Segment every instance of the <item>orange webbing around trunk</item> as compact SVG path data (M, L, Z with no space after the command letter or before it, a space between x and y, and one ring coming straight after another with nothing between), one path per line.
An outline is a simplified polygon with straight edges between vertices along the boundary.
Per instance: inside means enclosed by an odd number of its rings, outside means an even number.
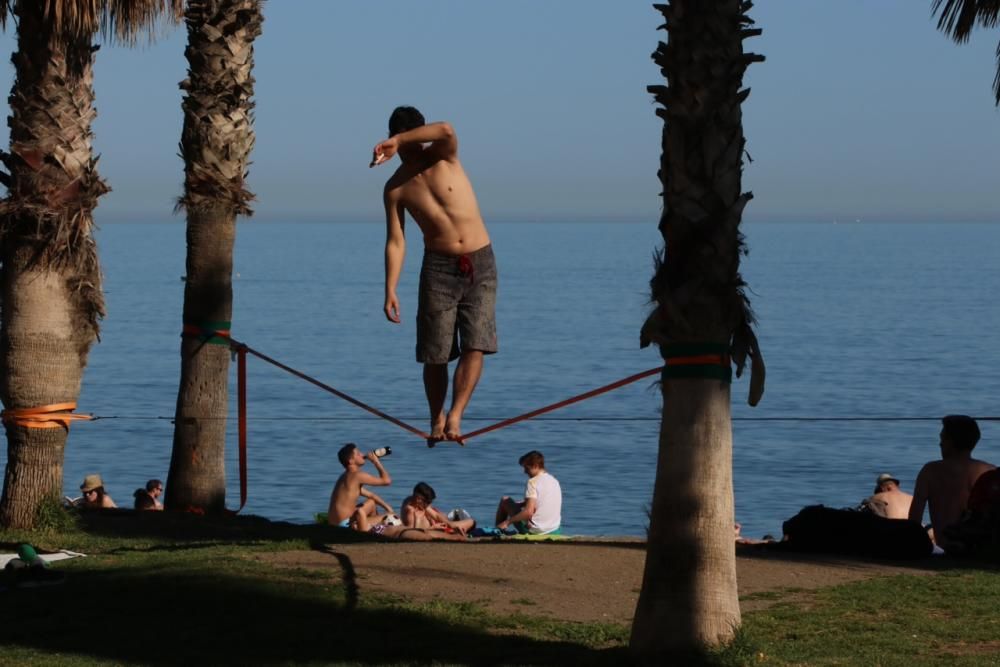
M94 419L92 415L76 414L70 412L78 406L74 400L69 402L58 403L29 408L9 409L3 410L0 416L5 423L11 423L29 428L56 428L60 427L68 429L71 421L85 421Z

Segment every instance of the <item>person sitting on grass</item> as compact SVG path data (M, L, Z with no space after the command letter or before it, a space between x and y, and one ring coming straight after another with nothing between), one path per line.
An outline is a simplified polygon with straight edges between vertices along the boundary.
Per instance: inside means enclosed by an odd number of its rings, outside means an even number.
M363 456L355 443L347 443L338 452L338 459L346 470L338 479L331 494L328 510L328 524L343 527L356 527L356 517L362 515L367 519L365 523L378 523L378 506L384 508L387 513L392 514L394 509L376 494L363 486L388 486L393 481L374 450ZM377 477L361 469L365 464L366 459L372 462L379 474ZM365 498L364 502L358 503L359 496Z
M138 489L133 493L135 510L146 510L163 511L163 505L158 499L163 490L163 484L160 480L152 479L146 483L145 488Z
M86 476L80 487L82 494L82 498L78 501L78 506L88 509L95 509L118 508L111 497L106 493L102 479L99 474L92 474Z
M415 528L434 528L452 532L456 531L463 535L475 527L475 521L471 518L453 520L435 508L430 504L435 500L436 495L432 487L424 482L420 482L414 486L412 494L404 500L401 508L402 522L404 526Z
M914 521L922 522L925 506L929 506L933 538L938 545L947 551L948 547L944 529L959 521L967 505L972 488L982 474L995 468L992 464L971 457L971 453L980 439L980 430L974 418L963 415L948 415L943 418L940 439L941 460L932 461L925 464L918 474L908 518Z
M560 484L557 479L545 470L543 453L533 449L518 460L528 478L523 501L516 501L507 496L502 497L497 510L495 524L497 529L506 532L511 526L523 534L550 534L558 531L561 524L561 507L562 497Z

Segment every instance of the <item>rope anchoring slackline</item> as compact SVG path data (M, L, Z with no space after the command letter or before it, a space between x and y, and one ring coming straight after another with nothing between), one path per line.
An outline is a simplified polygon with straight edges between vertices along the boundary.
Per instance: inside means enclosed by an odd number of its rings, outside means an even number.
M611 391L654 375L662 373L663 378L714 378L729 383L732 377L728 345L712 343L676 343L662 347L666 365L643 371L603 386L473 431L456 440L461 446L471 439ZM302 372L288 366L231 337L229 322L207 322L200 324L185 323L181 336L193 337L210 344L227 344L238 363L238 431L240 470L241 510L246 501L246 426L247 422L246 395L246 355L250 354L332 394L427 441L429 448L439 442L424 431L402 421Z
M10 423L29 428L57 428L62 427L68 431L71 421L87 421L95 419L92 415L76 414L72 412L77 406L76 401L70 401L29 408L7 409L0 412L0 418L5 423Z

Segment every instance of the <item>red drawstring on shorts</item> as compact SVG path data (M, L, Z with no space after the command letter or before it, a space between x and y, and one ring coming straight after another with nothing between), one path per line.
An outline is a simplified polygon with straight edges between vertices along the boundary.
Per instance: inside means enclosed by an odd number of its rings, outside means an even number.
M459 272L463 275L468 275L470 284L474 282L474 266L468 255L462 255L459 257L458 268Z

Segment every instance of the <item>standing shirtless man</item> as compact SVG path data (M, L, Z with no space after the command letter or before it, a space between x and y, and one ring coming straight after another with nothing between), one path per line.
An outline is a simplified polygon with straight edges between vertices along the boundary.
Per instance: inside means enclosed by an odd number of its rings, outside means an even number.
M404 212L410 213L423 234L424 250L418 299L416 359L424 364L423 378L431 419L429 447L442 440L462 441L461 419L482 372L483 355L497 352L495 313L497 272L490 240L471 184L457 156L458 141L452 126L444 121L427 124L418 109L404 106L396 108L389 119L389 138L374 146L371 167L382 164L398 154L402 163L384 186L384 202L387 226L385 253L385 315L391 322L400 323L400 306L396 291L405 255ZM448 363L457 358L451 407L446 415L444 407L448 389Z

